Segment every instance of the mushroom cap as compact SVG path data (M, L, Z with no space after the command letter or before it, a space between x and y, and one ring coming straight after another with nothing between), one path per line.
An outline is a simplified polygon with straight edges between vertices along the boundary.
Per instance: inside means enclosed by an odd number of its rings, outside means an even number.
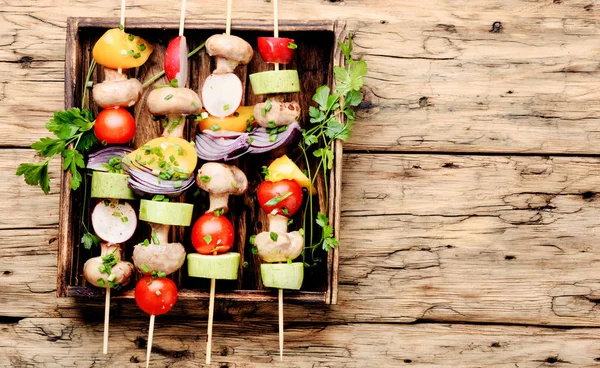
M212 56L222 57L227 59L234 60L242 64L248 64L253 56L253 50L250 44L241 38L236 36L224 34L217 34L208 38L206 42L206 49L209 55Z
M150 92L147 99L148 110L154 115L163 115L176 114L183 115L198 114L201 112L202 104L199 97L195 91L185 88L163 87L165 88L157 88Z
M198 172L197 179L197 185L202 189L212 194L221 194L240 195L245 193L248 187L248 182L244 173L238 168L236 166L219 163L210 162L203 165ZM209 177L209 180L203 181L203 177Z

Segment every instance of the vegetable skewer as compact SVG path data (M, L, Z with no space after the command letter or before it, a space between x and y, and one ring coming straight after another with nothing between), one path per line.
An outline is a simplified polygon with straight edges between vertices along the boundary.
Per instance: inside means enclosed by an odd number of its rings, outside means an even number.
M209 162L202 166L197 175L197 181L198 187L208 192L210 196L210 206L208 211L197 220L192 229L191 238L192 244L198 253L188 254L188 276L211 279L210 288L209 311L207 333L206 364L210 364L211 357L216 279L234 280L238 278L240 254L236 252L228 252L233 245L235 237L233 226L224 214L228 212L228 195L240 195L246 192L249 184L245 175L238 167L217 163Z

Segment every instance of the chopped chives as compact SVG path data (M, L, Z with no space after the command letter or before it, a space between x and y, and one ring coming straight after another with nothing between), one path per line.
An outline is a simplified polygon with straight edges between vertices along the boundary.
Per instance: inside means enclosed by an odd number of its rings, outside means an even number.
M158 271L160 272L157 272L157 276L158 278L162 278L166 277L166 273L162 271Z
M145 264L144 263L141 267L141 269L144 273L148 273L150 271L148 266Z
M123 223L127 223L128 221L128 217L125 216L121 218L121 220Z

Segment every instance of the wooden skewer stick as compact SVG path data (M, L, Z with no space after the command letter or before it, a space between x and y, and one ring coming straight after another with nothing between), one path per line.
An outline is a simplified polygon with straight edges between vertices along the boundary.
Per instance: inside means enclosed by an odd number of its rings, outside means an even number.
M231 32L231 25L232 7L232 0L228 0L227 7L227 12L226 29L226 33L228 36Z
M155 320L155 315L151 315L150 318L150 322L149 329L147 346L146 363L146 368L150 367L149 366L150 357L152 348L153 333Z
M206 364L210 364L211 360L212 333L213 326L214 310L215 288L216 280L211 278L210 295L209 306L208 329L206 353Z
M120 26L122 26L124 30L125 26L125 0L121 0L121 4L120 21Z
M121 1L120 22L119 27L123 27L123 31L125 27L125 0L121 0ZM122 73L122 68L117 68L119 69L117 71L120 76Z
M283 361L283 354L284 334L284 330L283 309L283 289L279 289L278 292L279 314L279 344L280 356L280 360Z
M278 0L271 0L273 1L274 21L274 37L279 37L278 20ZM279 63L274 63L275 71L279 71Z
M104 330L103 349L103 354L107 354L108 350L108 345L109 327L110 305L110 292L111 288L110 287L106 289L105 308Z
M186 0L182 0L181 10L180 19L179 32L179 36L183 36L184 32L184 26L186 7Z

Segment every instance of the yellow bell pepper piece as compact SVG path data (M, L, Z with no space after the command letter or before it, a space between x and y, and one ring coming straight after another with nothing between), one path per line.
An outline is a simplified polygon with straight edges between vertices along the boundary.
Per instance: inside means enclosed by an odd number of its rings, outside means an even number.
M298 167L294 162L285 155L283 155L272 162L268 167L268 180L274 182L285 179L294 180L301 186L310 190L310 180ZM312 189L312 195L317 193L315 186Z
M125 156L124 160L134 161L141 165L153 170L171 170L175 172L193 174L198 160L194 146L189 142L181 138L175 137L161 137L153 139L142 146Z
M120 29L110 29L95 43L92 54L97 63L111 69L126 69L138 67L144 64L152 53L153 48L148 42L141 38L128 33Z
M247 128L247 122L253 120L253 116L254 106L240 106L233 115L223 118L212 116L209 115L206 119L200 120L199 125L200 131L210 130L213 125L219 126L219 130L237 132L245 132Z

